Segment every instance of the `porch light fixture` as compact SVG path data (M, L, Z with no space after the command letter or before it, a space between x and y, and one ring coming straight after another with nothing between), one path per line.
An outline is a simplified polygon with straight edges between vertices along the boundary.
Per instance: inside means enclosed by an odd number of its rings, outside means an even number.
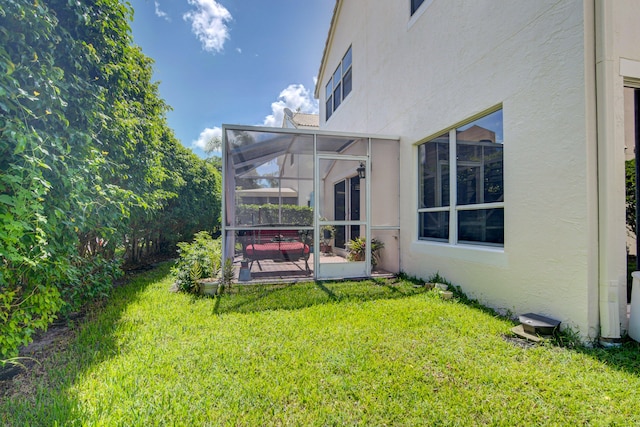
M355 170L357 170L358 177L361 179L365 179L366 178L365 169L366 171L365 166L363 162L361 162L359 167Z

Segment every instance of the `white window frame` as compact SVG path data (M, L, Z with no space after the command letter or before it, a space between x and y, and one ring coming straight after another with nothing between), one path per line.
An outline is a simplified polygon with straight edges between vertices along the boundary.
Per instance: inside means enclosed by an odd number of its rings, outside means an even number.
M424 242L444 242L442 238L420 237L420 214L425 213L447 212L449 216L449 235L447 241L448 245L467 245L493 247L504 248L504 243L500 244L488 242L459 241L458 230L458 214L462 211L466 211L492 209L504 209L505 205L504 200L498 202L467 204L458 205L458 165L473 164L467 161L458 162L457 157L457 129L463 126L501 110L502 106L485 112L471 119L456 125L448 130L449 144L449 157L448 161L437 161L438 170L437 179L440 180L440 167L446 163L449 167L449 205L417 209L417 220L418 240ZM445 130L434 135L417 144L417 148L425 144L429 144L434 138L444 135L447 131ZM418 165L418 180L423 179L420 163ZM421 191L422 185L417 186L419 192ZM481 180L484 173L483 168L481 170ZM421 195L417 194L417 199L419 202ZM503 185L504 187L504 166L503 168ZM506 236L503 223L503 232ZM441 190L441 185L437 188Z
M349 46L340 63L330 77L325 87L325 122L329 119L346 98L352 91L353 78L352 65L353 61L352 54L352 46ZM345 76L350 73L351 75L351 87L348 93L344 95L344 86ZM350 58L349 62L345 64L345 60L349 54ZM336 99L338 99L337 104L336 106Z

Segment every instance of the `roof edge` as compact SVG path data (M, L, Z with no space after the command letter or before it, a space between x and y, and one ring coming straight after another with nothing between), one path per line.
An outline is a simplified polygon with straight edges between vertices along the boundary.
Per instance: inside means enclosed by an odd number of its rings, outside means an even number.
M329 45L331 44L335 30L335 29L340 8L342 4L342 0L336 0L326 40L318 72L316 86L315 85L314 95L315 99L319 99L320 89L322 85L322 79L326 65L326 60L328 55Z
M351 132L337 131L331 131L320 129L309 129L299 128L297 129L249 125L227 124L222 124L221 127L223 131L223 138L225 137L224 133L228 130L237 131L251 131L273 133L282 133L306 135L333 136L342 137L367 138L387 140L400 141L400 135L387 135Z

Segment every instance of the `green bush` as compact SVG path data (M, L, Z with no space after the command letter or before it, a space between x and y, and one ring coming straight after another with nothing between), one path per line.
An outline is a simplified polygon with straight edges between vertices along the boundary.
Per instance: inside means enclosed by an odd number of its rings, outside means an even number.
M216 278L220 272L222 252L221 243L221 239L213 239L211 235L206 231L202 231L195 234L194 239L191 243L183 242L178 243L178 248L179 257L173 270L176 280L176 287L181 291L191 293L199 293L199 286L198 281L203 278Z
M166 123L167 104L159 97L158 84L152 81L152 62L133 42L129 23L134 10L128 3L117 0L40 0L0 0L0 359L16 356L20 345L27 344L35 331L46 328L61 312L75 311L88 301L106 295L119 271L115 253L121 249L130 263L171 250L177 241L190 239L195 231L203 229L213 230L219 223L221 185L220 171L182 146Z
M238 205L236 209L236 225L262 225L283 224L290 225L309 226L313 225L313 211L310 207L293 205L282 205L281 214L282 216L280 220L280 205L266 204L264 205Z
M3 288L0 294L0 361L5 358L15 357L18 353L18 348L22 345L27 345L31 340L32 334L38 329L45 329L56 317L55 313L59 310L63 303L58 290L52 286L33 284L26 284L25 287Z
M107 297L113 288L113 280L122 276L123 272L121 269L121 259L109 259L100 255L96 255L91 257L83 257L75 255L70 257L70 262L66 272L64 283L58 284L59 291L65 303L61 310L61 315L64 316L71 312L76 311L89 302L102 298Z

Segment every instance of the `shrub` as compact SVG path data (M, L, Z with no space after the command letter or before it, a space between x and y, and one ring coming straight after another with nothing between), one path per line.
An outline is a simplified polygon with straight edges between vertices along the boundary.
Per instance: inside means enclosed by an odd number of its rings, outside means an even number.
M235 274L232 261L229 259L227 259L222 270L222 276L220 281L221 283L222 293L225 289L229 290L234 279Z
M347 257L349 261L364 261L365 259L367 243L363 237L358 237L347 243L348 256ZM379 263L381 255L381 251L384 247L384 243L375 238L371 238L371 245L372 265L375 266Z
M99 254L91 257L82 257L77 255L69 257L69 265L65 282L59 285L59 291L65 303L61 310L61 315L65 316L72 312L79 310L86 304L101 298L107 297L113 288L113 280L122 276L123 272L120 267L121 263L121 259L108 259Z
M173 270L176 280L176 285L179 290L184 292L195 293L199 293L199 285L198 281L203 278L216 278L220 271L221 259L222 251L220 239L213 239L211 235L206 231L202 231L195 234L194 239L191 243L183 242L178 243L178 251L179 257Z
M293 205L283 205L281 206L273 204L257 205L247 205L243 204L236 207L236 223L239 225L267 225L280 224L308 226L313 224L313 211L310 207Z

